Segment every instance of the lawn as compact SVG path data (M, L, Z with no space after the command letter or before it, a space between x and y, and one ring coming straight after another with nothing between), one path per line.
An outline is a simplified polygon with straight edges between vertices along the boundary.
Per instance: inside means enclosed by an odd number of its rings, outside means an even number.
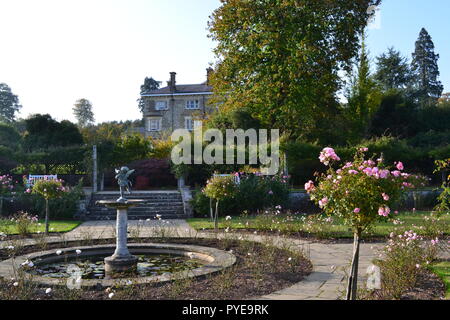
M446 286L446 299L450 299L450 261L444 261L432 265L430 268L432 272L433 272L437 275L442 279Z
M50 221L49 228L50 232L55 233L59 233L68 232L74 229L80 225L82 221ZM0 219L0 232L10 235L18 234L17 225L13 222L9 220L4 219ZM45 222L41 219L36 226L31 227L31 231L34 233L41 232L45 232Z
M219 228L242 229L247 229L263 231L274 230L290 233L296 232L309 233L321 237L349 238L353 237L352 233L347 226L343 225L342 220L333 217L332 221L326 220L326 216L311 216L307 217L300 215L289 216L283 215L277 216L259 215L261 216L234 217L226 222L225 218L220 218L219 224ZM375 225L369 235L375 237L384 237L390 234L395 227L408 228L412 229L421 234L434 227L431 221L427 222L424 217L430 217L430 212L416 211L418 212L401 212L397 217L397 225L390 221L380 222ZM207 218L193 218L187 220L191 227L197 230L210 229L214 229L214 224ZM450 215L446 214L441 216L439 223L446 230L445 233L450 235Z

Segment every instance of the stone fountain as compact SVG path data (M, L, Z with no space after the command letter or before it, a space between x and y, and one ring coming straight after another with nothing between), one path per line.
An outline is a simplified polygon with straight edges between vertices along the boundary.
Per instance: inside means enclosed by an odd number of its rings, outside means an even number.
M131 195L131 184L128 177L135 171L123 166L122 168L116 171L116 179L118 180L118 184L120 188L120 197L116 201L108 200L103 200L96 202L107 207L117 209L116 230L116 247L113 255L104 259L105 265L105 272L111 274L115 273L132 272L136 270L137 263L138 259L129 252L127 244L128 214L128 208L139 205L139 204L144 202L144 200L133 199L133 200L126 199L124 194L126 190Z

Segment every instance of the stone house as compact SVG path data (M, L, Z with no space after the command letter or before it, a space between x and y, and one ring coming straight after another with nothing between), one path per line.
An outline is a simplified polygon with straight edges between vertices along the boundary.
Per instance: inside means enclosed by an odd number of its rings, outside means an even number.
M212 94L212 88L209 84L209 77L213 69L207 68L207 80L199 84L176 84L176 72L170 72L170 79L167 83L167 86L159 89L146 92L141 95L145 106L143 114L145 122L145 136L155 138L168 137L175 129L183 129L192 130L213 111L212 107L208 105L208 100Z

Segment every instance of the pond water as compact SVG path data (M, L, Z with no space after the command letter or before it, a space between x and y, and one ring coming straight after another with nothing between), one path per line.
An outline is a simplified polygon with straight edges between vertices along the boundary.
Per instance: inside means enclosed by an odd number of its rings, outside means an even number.
M104 257L98 256L87 258L66 261L43 265L37 264L30 273L44 277L55 278L68 278L73 274L74 266L78 267L82 275L82 279L105 279L105 274ZM190 270L200 267L205 263L201 261L183 256L167 255L158 254L160 255L137 255L138 260L136 276L145 277Z

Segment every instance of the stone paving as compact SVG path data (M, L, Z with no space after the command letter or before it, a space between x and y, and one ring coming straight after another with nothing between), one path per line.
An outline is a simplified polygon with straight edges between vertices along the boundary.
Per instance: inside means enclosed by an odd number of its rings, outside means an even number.
M334 300L342 298L345 293L345 285L346 271L348 270L351 258L353 244L332 244L318 243L274 236L227 234L221 233L218 237L232 237L266 243L270 242L277 247L302 251L311 261L313 265L313 272L302 281L290 287L284 289L255 299L297 300ZM129 237L188 237L207 238L216 237L215 233L198 232L190 227L185 220L168 220L164 221L151 220L147 221L129 221ZM72 231L60 236L47 237L47 242L55 242L76 240L110 238L115 237L115 221L90 221L84 223ZM359 277L361 284L367 279L366 271L377 254L377 250L384 245L380 243L374 244L361 243ZM23 240L22 245L31 245L37 242L32 239ZM0 242L0 248L10 245L9 241Z

